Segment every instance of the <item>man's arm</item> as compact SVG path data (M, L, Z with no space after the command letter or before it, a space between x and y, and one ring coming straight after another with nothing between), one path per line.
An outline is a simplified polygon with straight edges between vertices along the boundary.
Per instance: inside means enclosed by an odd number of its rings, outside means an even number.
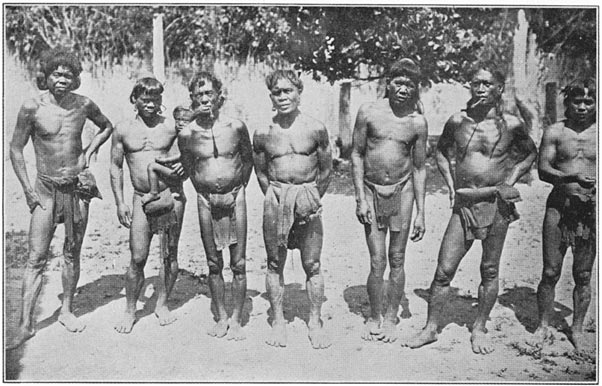
M533 141L528 134L523 123L519 122L513 129L514 134L513 143L515 149L517 149L519 158L523 160L515 164L505 181L505 184L512 186L516 183L521 176L528 172L535 159L537 156L537 149Z
M113 130L113 125L106 116L102 113L97 105L92 101L88 99L87 112L87 118L91 120L100 130L94 137L86 150L85 157L85 164L88 168L92 156L105 141L110 137Z
M456 116L452 116L446 123L436 146L436 153L435 155L438 168L443 177L445 182L448 187L450 202L450 207L453 207L455 198L455 187L452 166L451 155L454 145L454 131L458 124Z
M243 184L247 186L251 173L253 169L253 149L247 127L244 122L240 122L239 133L240 137L239 144L239 149L241 156L242 164L243 180Z
M10 157L13 168L25 194L27 204L32 212L38 205L45 209L42 205L39 197L33 189L29 180L25 162L23 154L23 150L29 139L33 134L33 120L37 107L36 102L32 100L24 103L18 114L17 121L10 145Z
M125 151L119 130L116 129L112 137L110 175L111 185L117 207L117 214L120 223L127 228L129 228L131 224L131 212L129 207L125 203L123 195L123 163Z
M264 195L265 195L269 186L268 171L268 166L264 146L264 136L256 131L254 135L253 142L253 156L255 172L261 189Z
M372 221L372 214L366 201L364 189L364 160L367 143L367 105L362 105L359 110L355 122L352 140L352 151L351 155L353 180L355 192L355 197L357 205L356 212L357 219L363 224L370 224Z
M319 171L316 181L318 190L321 198L324 195L330 182L332 167L332 155L329 140L329 136L326 128L322 126L318 133L318 140L317 155Z
M418 129L417 136L414 146L413 153L413 171L412 175L414 194L417 210L416 217L414 223L414 228L411 237L412 241L417 241L421 240L425 232L425 214L424 205L425 201L426 171L426 146L428 139L428 128L427 123L423 116L419 117L423 122L417 125Z

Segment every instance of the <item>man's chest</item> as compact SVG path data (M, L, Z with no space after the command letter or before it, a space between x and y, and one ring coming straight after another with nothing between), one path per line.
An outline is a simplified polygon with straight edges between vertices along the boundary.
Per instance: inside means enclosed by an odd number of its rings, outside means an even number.
M503 153L507 151L512 142L512 136L503 120L488 119L478 123L472 122L464 122L455 133L454 137L456 144L456 148L462 153L480 153L484 155L491 156L496 154Z
M57 106L49 105L42 105L36 112L34 119L35 134L39 137L46 138L58 136L64 136L81 135L82 130L86 120L86 116L85 111L81 108L64 109Z
M128 152L133 152L147 150L169 150L171 147L175 139L175 133L172 133L164 127L157 127L153 128L146 128L144 129L136 128L123 135L123 140L125 147Z
M316 150L317 144L315 140L309 133L303 132L297 132L281 130L271 130L269 134L267 135L265 145L266 152L272 157L280 156L288 154L311 154Z

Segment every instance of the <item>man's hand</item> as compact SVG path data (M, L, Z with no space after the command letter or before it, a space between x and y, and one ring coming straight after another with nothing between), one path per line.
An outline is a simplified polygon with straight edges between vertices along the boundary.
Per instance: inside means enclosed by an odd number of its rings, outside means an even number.
M118 205L117 212L117 213L119 221L124 227L129 228L130 228L132 215L131 216L131 211L129 207L125 204Z
M43 210L47 209L42 205L41 200L37 193L32 189L30 189L25 191L25 193L26 201L31 213L33 212L36 206L40 206Z
M425 232L425 220L424 215L417 215L417 216L414 222L414 226L413 231L410 237L410 239L414 242L420 241L423 237Z
M367 201L364 199L358 202L357 205L356 211L356 215L358 219L361 224L371 224L372 222L372 213L368 205Z
M497 193L501 199L511 202L517 202L521 201L520 192L515 188L514 187L507 184L499 184L501 185L497 185L496 190L497 188Z
M595 177L586 176L586 175L582 173L578 173L575 177L577 183L584 188L588 188L588 189L593 187L596 185L596 181Z

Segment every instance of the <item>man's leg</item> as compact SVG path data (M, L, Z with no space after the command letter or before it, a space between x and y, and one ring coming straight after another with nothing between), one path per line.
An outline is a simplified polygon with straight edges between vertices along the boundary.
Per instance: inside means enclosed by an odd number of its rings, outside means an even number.
M499 264L508 227L507 220L506 222L498 212L495 217L490 229L489 234L482 242L483 253L480 267L481 281L478 290L478 305L477 316L473 325L471 337L472 349L474 353L487 354L492 352L494 348L487 334L486 324L490 313L496 301L499 289Z
M405 264L405 251L410 229L411 223L413 204L414 200L412 183L408 183L404 189L401 199L401 210L400 215L403 220L400 231L390 231L390 240L388 253L390 270L388 290L388 304L382 326L382 331L379 338L385 342L393 342L397 340L396 327L398 320L397 315L399 308L400 301L404 295L405 279L404 262Z
M63 294L62 305L58 320L69 332L82 332L85 328L85 324L74 316L72 312L72 303L80 275L80 254L88 219L88 213L89 205L81 200L79 203L82 220L81 224L74 224L74 244L69 246L69 241L66 237L63 250L64 264L62 275Z
M370 256L370 270L367 281L367 289L370 306L370 314L365 323L365 327L362 333L362 339L369 340L377 340L381 332L381 323L383 311L382 309L384 298L383 285L384 281L383 278L387 263L386 258L386 229L379 230L375 219L373 219L372 224L366 224L364 227L367 244Z
M591 284L590 286L592 268L594 263L596 253L595 242L585 242L582 240L576 240L577 244L573 249L573 276L575 284L573 295L574 310L573 311L573 320L571 328L571 340L577 351L585 350L587 341L583 331L584 320L591 300Z
M144 269L148 256L152 235L145 213L143 211L139 195L134 195L132 210L132 221L130 227L130 243L131 261L125 276L126 302L126 307L125 312L122 318L114 327L117 332L122 333L130 333L136 320L136 310L137 302L145 280Z
M218 314L218 321L213 328L208 331L208 335L219 338L226 336L228 325L228 315L225 306L225 286L223 276L223 260L222 251L217 250L214 239L211 211L208 203L203 196L198 195L198 210L201 235L209 269L209 273L208 280L211 294L212 302L215 307Z
M417 348L437 340L438 330L442 318L441 313L448 299L450 291L450 284L457 270L459 264L472 245L472 241L466 241L460 217L457 213L452 213L449 223L444 235L439 252L438 263L433 281L430 288L430 297L428 308L427 322L425 326L419 333L402 343L402 345L412 348Z
M24 272L22 284L22 305L21 316L18 330L13 340L7 343L7 349L11 349L19 347L25 341L35 335L35 328L33 318L35 305L42 286L42 274L48 258L48 251L54 232L56 228L53 222L53 202L51 198L43 196L38 192L44 206L45 210L38 206L33 211L30 223L28 245L29 243L29 253L27 263Z
M245 189L244 187L239 190L236 200L236 216L237 244L230 245L230 266L233 274L232 285L232 294L234 302L234 307L232 315L229 321L227 339L230 340L244 340L246 337L241 327L241 322L242 312L246 295L247 284L246 271L246 248L247 226L247 215L246 206Z
M543 256L543 265L542 278L538 286L537 293L537 297L539 320L539 325L532 338L526 342L532 346L541 347L545 341L551 337L550 320L553 314L554 310L555 287L560 277L564 258L567 248L566 244L562 242L562 237L560 229L558 225L561 216L558 210L554 208L548 207L544 218L543 227L543 240L542 244Z
M330 336L325 332L321 318L321 309L324 298L324 280L320 268L320 260L323 241L323 228L321 218L317 216L310 220L299 228L300 236L299 243L302 263L306 276L306 288L310 303L310 312L308 324L309 332L309 338L314 349L327 348L332 344Z
M177 218L178 223L169 230L169 234L163 234L163 242L167 247L167 258L164 262L161 258L160 267L160 278L158 288L158 296L155 310L155 314L159 320L159 325L167 325L173 323L177 318L174 314L169 311L167 303L169 296L175 284L179 270L177 257L178 253L178 244L182 226L185 206L186 202L186 198L182 192L175 200L174 208Z
M263 234L267 257L266 290L268 294L273 316L271 336L266 340L266 344L277 347L283 347L287 346L286 325L283 310L284 284L284 277L283 273L287 256L287 248L278 246L276 222L277 214L273 206L264 203ZM268 194L273 194L268 190Z

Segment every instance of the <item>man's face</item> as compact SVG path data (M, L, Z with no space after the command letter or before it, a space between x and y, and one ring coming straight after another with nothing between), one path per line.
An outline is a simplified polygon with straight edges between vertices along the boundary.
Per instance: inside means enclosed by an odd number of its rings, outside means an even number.
M190 113L188 112L181 112L176 115L175 120L175 124L176 130L180 131L181 130L190 122L192 117Z
M205 82L202 86L196 85L190 95L192 108L198 113L203 115L212 113L212 111L216 110L220 107L218 103L220 97L220 93L214 89L210 80L205 80Z
M162 104L162 96L158 95L142 94L137 98L135 102L135 106L137 110L139 115L145 117L151 117L159 112Z
M586 89L584 95L576 95L571 97L568 104L569 116L574 120L578 122L586 122L590 120L595 117L596 111L596 102L594 98Z
M281 78L270 91L270 97L275 108L278 114L289 114L297 111L300 101L300 93L298 88L287 79Z
M404 103L413 102L415 99L417 91L417 86L414 81L409 78L405 76L398 76L391 79L387 86L387 95L390 101L399 103L403 104Z
M503 91L503 85L497 81L491 72L481 69L473 77L470 83L470 86L472 97L475 103L478 101L487 105L495 104L500 97Z
M48 75L47 80L47 85L50 92L54 95L58 96L62 96L69 92L73 86L75 82L75 76L69 68L62 65L59 65L55 70Z

